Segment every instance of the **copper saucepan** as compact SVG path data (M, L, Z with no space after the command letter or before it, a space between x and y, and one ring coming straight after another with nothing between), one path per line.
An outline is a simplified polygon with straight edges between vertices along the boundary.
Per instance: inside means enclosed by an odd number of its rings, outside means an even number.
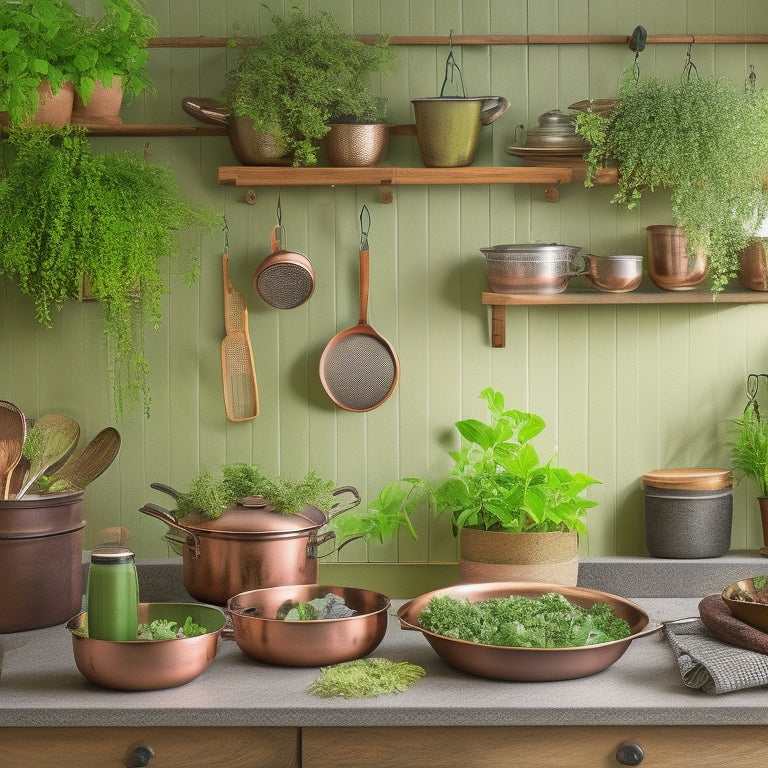
M278 197L277 210L277 225L273 228L271 236L271 252L259 265L254 275L253 284L254 289L268 305L281 309L291 309L305 303L311 296L315 289L316 277L312 265L307 257L295 252L288 251L283 247L284 231L281 221L281 205Z
M600 672L614 663L624 654L632 640L657 632L663 627L647 628L649 616L637 605L621 597L590 589L551 584L512 582L465 584L428 592L404 604L397 612L403 629L420 631L436 652L449 664L461 670L480 676L509 681L549 681L579 678ZM587 646L568 648L533 648L490 646L442 636L420 627L418 620L419 615L433 597L446 595L475 602L492 598L519 595L535 598L550 592L560 593L573 604L590 607L597 602L606 602L612 607L615 614L630 624L631 635L621 640Z
M223 604L234 595L247 590L289 584L316 584L318 577L318 546L336 538L333 531L319 532L328 520L360 503L360 496L355 488L346 485L332 492L338 497L348 492L353 497L351 502L335 506L327 514L309 504L299 513L292 515L278 514L269 506L252 507L241 504L224 510L220 518L212 521L194 512L179 520L173 513L155 504L147 503L139 511L160 520L182 535L183 578L186 591L195 599L204 602ZM152 484L154 488L178 496L176 491L160 484ZM178 538L170 538L175 544Z
M73 651L77 668L87 680L103 688L127 691L140 691L170 688L190 682L204 671L215 658L226 617L222 610L213 606L190 603L139 603L139 623L149 623L155 619L170 619L182 626L189 615L195 623L206 628L207 633L195 637L161 640L112 641L91 638L81 632L87 628L87 613L80 613L66 624L72 635Z
M227 602L227 609L231 616L234 638L241 650L252 659L271 664L286 666L323 666L352 660L368 655L381 643L386 631L390 601L385 595L370 590L335 586L286 586L252 590L234 596ZM358 612L353 616L315 620L294 621L277 619L278 610L288 599L294 604L324 597L331 592L344 600L345 605Z

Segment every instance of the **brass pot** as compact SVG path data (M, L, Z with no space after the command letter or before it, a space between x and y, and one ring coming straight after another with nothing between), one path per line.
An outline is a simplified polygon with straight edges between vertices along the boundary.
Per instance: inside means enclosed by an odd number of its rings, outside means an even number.
M439 656L450 665L465 672L494 679L514 681L550 681L580 678L602 671L617 661L626 651L632 640L659 631L659 626L648 629L648 615L637 605L621 597L590 589L552 584L533 584L513 582L453 586L426 593L404 604L397 613L402 629L420 631ZM624 639L588 646L569 648L532 648L489 646L439 635L419 626L418 616L433 597L446 595L475 602L491 598L519 595L535 598L550 592L558 592L572 603L588 608L596 602L605 602L611 605L615 614L629 623L632 635Z
M176 603L139 603L139 623L149 623L155 619L169 619L182 625L189 615L195 623L206 628L207 633L195 637L164 640L112 641L95 639L87 637L87 613L80 613L66 624L72 635L73 653L78 670L89 681L103 688L127 691L141 691L171 688L187 683L202 673L215 658L226 618L222 610L213 606L180 602Z
M368 167L375 166L380 162L387 150L389 134L389 125L382 123L376 124L336 123L331 125L330 130L324 139L330 164L336 167Z
M226 509L219 519L209 520L198 514L187 515L180 521L169 511L151 503L145 504L139 511L159 519L182 535L183 579L185 590L194 598L203 602L225 604L232 595L259 588L293 584L316 584L318 579L318 546L335 538L334 531L318 532L332 517L359 504L361 499L355 488L347 486L333 491L337 495L351 493L354 501L333 508L327 515L315 507L306 506L299 515L282 515L266 507L255 508L241 505Z
M242 651L252 659L271 664L296 667L329 665L360 658L369 654L380 644L386 631L390 601L385 595L370 590L332 586L286 586L248 591L234 596L226 604L232 620L234 639ZM340 596L347 606L357 611L357 615L342 618L298 621L277 620L277 611L285 601L304 602L323 597L330 593Z

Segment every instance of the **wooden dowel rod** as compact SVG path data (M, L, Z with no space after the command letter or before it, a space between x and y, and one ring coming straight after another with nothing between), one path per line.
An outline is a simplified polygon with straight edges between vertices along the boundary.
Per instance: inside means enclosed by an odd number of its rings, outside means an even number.
M453 45L521 45L628 44L630 37L623 35L453 35ZM768 34L706 34L702 35L680 34L668 34L666 35L648 35L647 44L687 44L693 42L703 44L768 44ZM199 36L201 37L163 37L153 38L148 41L148 48L196 48L227 47L232 38ZM449 46L449 38L446 34L435 36L391 36L389 40L391 45L418 45ZM376 40L376 36L360 36L356 39L370 45ZM253 38L251 43L258 44L258 38Z

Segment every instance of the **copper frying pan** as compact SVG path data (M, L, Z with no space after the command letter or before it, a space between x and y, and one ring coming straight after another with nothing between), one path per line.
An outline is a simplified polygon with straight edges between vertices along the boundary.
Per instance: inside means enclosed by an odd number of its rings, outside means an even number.
M281 205L278 197L277 210L277 225L272 229L271 244L271 253L261 262L254 275L253 288L268 305L281 309L292 309L308 301L314 291L316 279L314 270L309 260L305 256L283 249L284 232L281 221Z
M369 290L370 258L367 234L370 224L370 216L367 207L363 206L360 217L361 225L360 272L360 312L358 324L337 333L326 346L322 354L319 365L320 379L325 390L334 403L345 410L360 412L368 411L380 405L392 394L399 380L400 366L399 359L392 345L367 323L367 310Z

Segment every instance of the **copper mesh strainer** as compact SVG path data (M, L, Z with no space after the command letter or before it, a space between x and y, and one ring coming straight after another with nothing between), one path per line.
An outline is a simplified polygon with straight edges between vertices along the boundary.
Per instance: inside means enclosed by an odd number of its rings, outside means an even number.
M400 363L394 348L367 323L367 310L369 290L370 258L367 235L371 220L367 207L363 206L361 213L360 284L360 314L358 324L336 334L324 349L319 366L320 377L324 388L336 405L350 411L362 412L370 410L380 405L392 394L399 380Z

